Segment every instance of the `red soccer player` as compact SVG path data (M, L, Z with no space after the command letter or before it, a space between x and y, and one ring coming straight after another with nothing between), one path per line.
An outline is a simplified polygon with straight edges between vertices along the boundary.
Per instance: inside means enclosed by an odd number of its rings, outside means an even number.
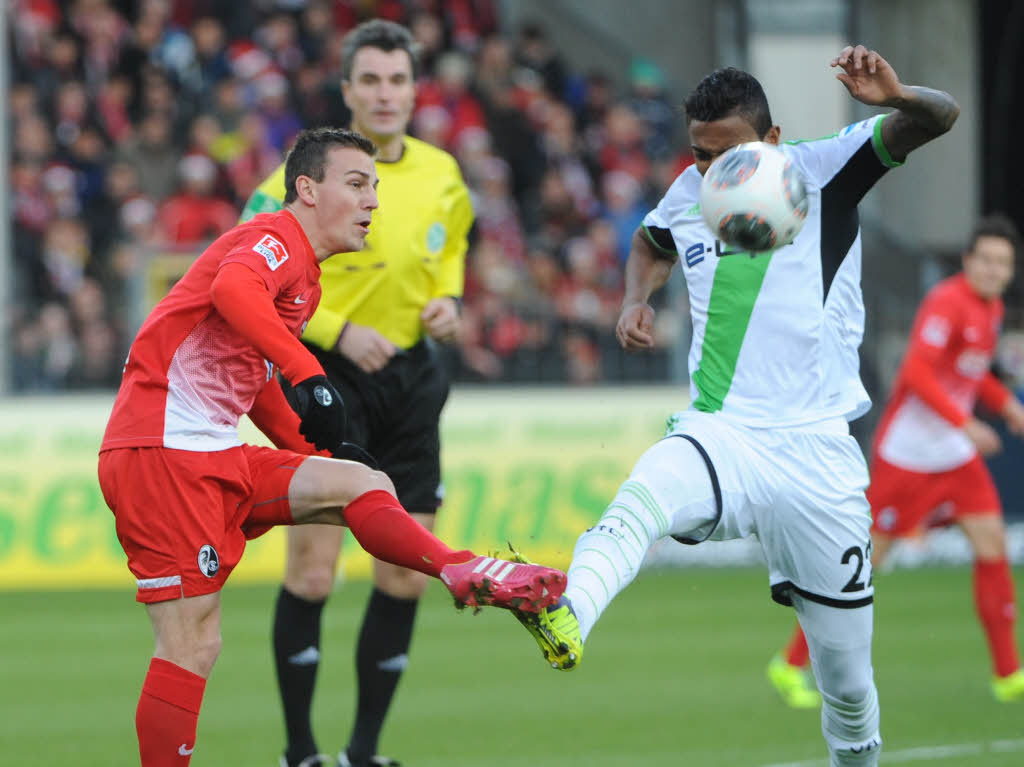
M557 600L564 588L565 575L556 570L481 557L445 546L400 507L388 476L359 463L326 457L343 442L345 406L315 358L297 339L320 297L319 263L332 254L362 249L377 201L373 143L355 132L324 128L301 133L287 160L285 208L280 212L261 215L224 233L199 258L145 321L133 344L100 451L99 481L138 587L137 600L146 604L155 636L155 650L137 707L136 723L142 767L185 767L194 749L197 720L206 680L220 650L220 590L242 554L246 541L279 524L323 523L349 526L358 542L374 557L441 578L460 604L485 604L534 611ZM242 445L236 423L246 413L279 449ZM275 370L294 386L298 413L285 400Z
M872 510L872 564L879 566L897 538L913 537L929 526L954 522L963 530L974 554L974 600L993 660L992 693L1000 702L1024 701L1024 678L1014 634L1016 612L1014 586L1007 559L1005 533L999 496L982 457L1001 450L1001 441L993 428L972 415L976 400L1004 418L1011 433L1024 436L1024 406L990 371L1004 312L1001 296L1013 278L1018 235L1013 223L999 215L980 219L963 254L963 271L939 283L926 296L915 317L908 348L874 439L868 497ZM808 661L808 646L799 626L786 649L769 664L768 676L788 705L799 708L816 707L821 701L802 670Z

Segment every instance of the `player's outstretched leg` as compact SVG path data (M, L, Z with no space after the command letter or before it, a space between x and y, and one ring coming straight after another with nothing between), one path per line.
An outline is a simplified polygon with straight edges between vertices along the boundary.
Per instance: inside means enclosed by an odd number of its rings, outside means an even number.
M566 670L579 663L585 641L600 616L615 597L629 585L636 576L647 553L656 541L670 534L686 535L694 531L711 529L717 518L715 494L705 462L690 442L682 439L666 439L657 443L644 453L598 522L578 538L568 573L569 582L563 600L532 621L528 615L522 622L540 646L546 660L555 668Z
M534 638L541 650L543 655L553 668L561 670L571 670L582 660L583 646L579 624L570 601L564 595L553 605L537 612L514 611L513 614ZM509 559L522 563L530 563L520 552L512 549Z
M773 657L769 663L766 672L767 677L786 705L798 709L817 709L821 704L821 697L808 673L807 666L809 659L809 653L806 638L798 623L790 641L783 652Z
M465 562L445 565L440 572L440 577L460 606L495 606L523 612L535 613L557 602L565 590L567 579L565 573L556 569L521 561L512 561L485 556L477 556Z
M812 663L822 698L822 731L830 752L830 767L877 767L882 745L879 729L880 719L877 691L874 684L871 662L872 606L845 609L818 604L794 594L793 601L810 646Z
M345 506L343 513L344 519L356 540L368 553L380 560L436 577L443 581L459 606L491 606L535 612L557 601L565 589L567 575L559 570L538 565L518 563L477 555L468 550L454 551L409 515L393 495L390 482L386 481L386 489L371 489L358 495ZM387 479L380 473L381 483Z
M568 670L580 663L585 639L601 614L616 595L632 582L646 553L657 538L667 532L667 524L660 524L664 517L656 503L648 500L649 492L639 483L630 479L621 487L618 495L595 526L584 532L578 539L569 571L569 588L557 604L533 615L517 611L516 616L538 644L546 661L555 669Z

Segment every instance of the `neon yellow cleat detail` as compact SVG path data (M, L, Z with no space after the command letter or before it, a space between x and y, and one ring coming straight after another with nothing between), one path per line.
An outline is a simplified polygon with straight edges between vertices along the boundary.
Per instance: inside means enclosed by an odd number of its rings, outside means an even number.
M803 668L791 665L777 654L770 662L766 671L766 675L787 706L797 709L819 708L821 704L821 695L814 687L807 673Z
M558 670L570 670L580 663L583 652L583 645L578 622L570 601L562 596L556 603L545 608L536 613L513 610L513 614L534 638L551 667ZM511 553L509 558L513 561L525 564L533 564L510 545Z
M568 599L562 596L557 604L544 609L537 613L513 611L514 615L530 633L540 647L543 655L553 669L566 671L575 668L581 660L583 652L583 645L576 616Z
M1024 670L1019 669L1006 677L994 677L991 681L991 688L993 695L997 701L1005 703L1024 701Z

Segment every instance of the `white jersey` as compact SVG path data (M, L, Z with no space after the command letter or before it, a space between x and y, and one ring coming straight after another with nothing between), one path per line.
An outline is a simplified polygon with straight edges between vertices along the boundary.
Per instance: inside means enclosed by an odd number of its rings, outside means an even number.
M692 409L719 413L743 424L756 427L791 426L841 416L850 421L866 412L871 402L860 380L858 350L864 330L864 309L860 286L861 244L857 203L894 162L881 143L882 116L875 116L820 140L786 143L780 147L805 178L810 208L804 227L792 244L761 255L731 250L713 236L700 215L699 192L702 177L693 165L682 172L643 224L650 241L668 257L682 256L681 268L688 287L693 330L689 359Z

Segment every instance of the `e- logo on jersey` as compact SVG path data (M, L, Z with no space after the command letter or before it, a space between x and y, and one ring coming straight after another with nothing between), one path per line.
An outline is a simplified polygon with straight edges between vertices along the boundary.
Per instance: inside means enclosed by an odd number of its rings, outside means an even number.
M806 225L792 244L761 254L733 250L717 240L702 218L698 201L702 177L694 165L682 172L643 223L648 239L661 254L680 261L688 293L693 331L688 360L691 377L691 407L707 412L721 412L746 425L761 427L789 426L843 416L850 420L865 412L871 403L859 379L858 349L863 334L864 310L860 287L861 246L856 204L893 163L881 142L881 116L857 123L833 136L813 141L787 143L781 147L807 184L809 209Z
M771 253L757 253L736 249L732 249L718 240L714 240L713 245L702 242L695 243L686 248L683 255L686 266L692 268L703 261L706 255L713 253L719 258L729 256L744 255L750 258L769 255Z

